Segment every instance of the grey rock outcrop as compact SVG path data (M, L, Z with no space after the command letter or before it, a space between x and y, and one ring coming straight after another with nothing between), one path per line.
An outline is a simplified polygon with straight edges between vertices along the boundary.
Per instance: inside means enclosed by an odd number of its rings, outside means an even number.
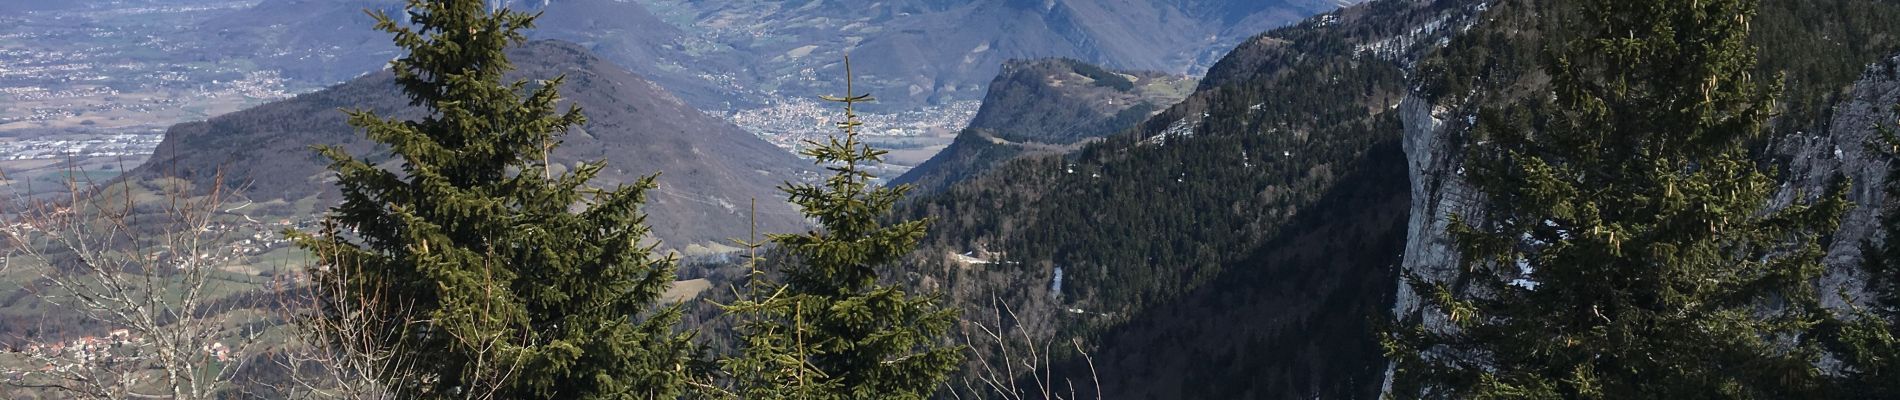
M1411 194L1407 238L1400 268L1401 280L1397 288L1393 312L1399 321L1421 323L1428 330L1441 331L1451 326L1440 313L1426 312L1422 297L1404 280L1414 278L1433 283L1454 284L1460 277L1460 257L1448 232L1455 215L1473 219L1481 210L1481 196L1466 180L1463 167L1464 127L1455 119L1447 120L1450 110L1412 94L1403 99L1399 110L1403 128L1403 150L1406 155ZM1395 365L1389 365L1381 393L1390 394Z
M1412 197L1408 226L1408 234L1401 269L1406 276L1414 276L1432 282L1451 282L1459 277L1459 257L1448 231L1454 215L1472 217L1481 210L1478 193L1466 182L1462 164L1463 138L1445 115L1450 111L1418 96L1409 96L1399 105L1404 128L1403 146L1406 157ZM1409 285L1401 282L1393 311L1403 319L1420 317L1421 303ZM1436 329L1442 321L1431 321L1428 317L1427 326Z
M1785 168L1786 180L1774 201L1775 207L1784 207L1797 201L1808 201L1826 191L1830 181L1837 175L1849 179L1848 200L1853 206L1844 217L1830 244L1825 262L1829 269L1819 283L1823 304L1831 308L1843 309L1850 300L1865 300L1865 285L1861 270L1863 242L1883 240L1878 229L1886 197L1883 185L1887 178L1889 162L1875 147L1880 140L1880 126L1892 127L1896 121L1894 106L1900 103L1900 56L1871 65L1836 107L1824 132L1802 132L1778 142L1774 151L1790 160Z

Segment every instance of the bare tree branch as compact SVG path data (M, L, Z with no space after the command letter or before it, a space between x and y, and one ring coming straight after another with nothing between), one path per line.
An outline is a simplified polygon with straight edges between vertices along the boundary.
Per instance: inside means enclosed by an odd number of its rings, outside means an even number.
M212 287L225 283L213 278L241 256L232 245L233 227L219 221L218 205L225 199L223 187L215 185L196 197L180 183L164 188L159 201L140 202L141 189L124 180L104 188L91 182L69 181L67 195L59 202L20 200L4 213L13 217L0 230L0 243L5 246L5 269L28 268L38 271L40 283L19 286L43 303L79 316L104 330L87 336L54 339L30 338L27 346L0 354L0 373L8 377L2 385L30 392L52 392L68 397L95 399L159 398L208 400L227 388L236 371L244 365L244 354L256 342L257 334L235 327L222 311L207 309Z

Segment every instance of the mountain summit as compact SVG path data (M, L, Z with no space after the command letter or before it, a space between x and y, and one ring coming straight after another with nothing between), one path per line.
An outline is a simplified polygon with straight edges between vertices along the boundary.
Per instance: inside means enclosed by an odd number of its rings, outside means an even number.
M1130 128L1183 99L1195 86L1196 79L1185 76L1146 71L1115 71L1072 59L1013 60L1003 65L1001 73L991 82L982 106L968 127L960 132L952 144L919 166L894 179L893 184L915 184L922 193L934 192L962 180L979 175L1014 158L1032 154L1065 153L1088 141Z
M660 187L650 193L648 222L670 248L720 242L748 231L746 212L752 199L759 199L760 230L787 231L803 228L803 220L774 187L811 170L809 164L736 127L695 110L654 83L607 63L576 44L537 40L509 51L518 69L510 78L536 80L565 75L564 97L585 111L590 122L564 137L565 144L551 155L561 165L586 160L608 160L599 184L611 184L661 172ZM130 174L135 179L180 178L200 187L211 184L222 171L224 181L261 206L261 216L284 218L309 216L338 201L323 159L308 147L317 144L338 144L354 154L368 154L376 149L347 123L342 108L360 108L402 118L422 117L401 93L386 70L321 91L198 122L171 127L154 156ZM382 164L394 168L401 161L391 159Z

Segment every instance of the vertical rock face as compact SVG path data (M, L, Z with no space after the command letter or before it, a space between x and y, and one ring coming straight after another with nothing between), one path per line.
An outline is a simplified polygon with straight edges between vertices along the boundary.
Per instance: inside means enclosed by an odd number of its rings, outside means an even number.
M1776 142L1775 153L1788 158L1784 184L1774 200L1774 206L1781 207L1811 199L1827 190L1830 180L1838 175L1847 178L1851 184L1847 194L1849 202L1854 205L1844 217L1829 246L1826 260L1828 271L1819 284L1824 305L1833 308L1844 308L1850 299L1865 299L1861 247L1866 240L1879 241L1878 227L1886 195L1883 187L1888 175L1888 160L1874 147L1880 139L1880 126L1893 127L1897 119L1893 109L1900 101L1900 55L1870 66L1838 105L1824 132L1802 132Z
M1400 268L1401 280L1397 289L1393 311L1399 322L1419 321L1429 330L1442 330L1449 324L1437 313L1423 312L1421 297L1403 279L1415 277L1431 282L1449 283L1459 279L1459 256L1448 230L1454 214L1472 219L1481 209L1481 195L1468 184L1463 173L1464 127L1446 119L1448 110L1416 95L1408 95L1399 107L1403 130L1403 149L1406 156L1411 195L1406 241ZM1393 365L1388 367L1381 393L1390 394Z
M1470 216L1479 209L1477 194L1465 181L1462 172L1462 143L1456 132L1451 132L1442 114L1446 111L1419 97L1409 96L1401 103L1400 110L1404 129L1403 143L1406 156L1412 197L1409 216L1407 240L1401 267L1405 274L1437 282L1446 282L1457 278L1458 256L1448 232L1452 215ZM1410 286L1401 283L1393 311L1402 318L1417 318L1420 305Z

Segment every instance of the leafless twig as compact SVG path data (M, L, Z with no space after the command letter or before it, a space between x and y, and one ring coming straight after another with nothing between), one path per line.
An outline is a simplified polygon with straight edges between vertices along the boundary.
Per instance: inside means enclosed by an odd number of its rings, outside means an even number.
M20 286L46 305L69 312L103 328L83 337L30 338L26 346L0 354L0 373L7 377L1 385L32 392L49 392L66 397L98 399L156 398L204 399L217 397L243 365L259 334L234 325L222 310L210 309L217 287L231 283L213 279L237 259L233 229L218 218L226 191L218 184L200 194L194 194L181 182L169 182L157 193L147 193L127 180L104 187L88 181L69 180L67 197L58 202L23 200L10 204L9 218L0 229L0 244L4 244L6 269L29 268L38 271L39 283ZM155 194L158 199L139 200Z
M1079 399L1073 380L1063 379L1059 384L1053 373L1055 360L1051 342L1032 333L1030 326L1008 305L993 296L990 321L965 321L964 339L971 352L971 375L963 378L962 387L950 387L949 393L956 398L963 398L966 394L974 398L996 398L1010 400L1046 400ZM1096 398L1101 399L1101 388L1094 364L1079 338L1070 340L1073 348L1089 368ZM1060 391L1058 384L1066 386L1067 392ZM1029 388L1022 387L1020 383L1032 384Z

